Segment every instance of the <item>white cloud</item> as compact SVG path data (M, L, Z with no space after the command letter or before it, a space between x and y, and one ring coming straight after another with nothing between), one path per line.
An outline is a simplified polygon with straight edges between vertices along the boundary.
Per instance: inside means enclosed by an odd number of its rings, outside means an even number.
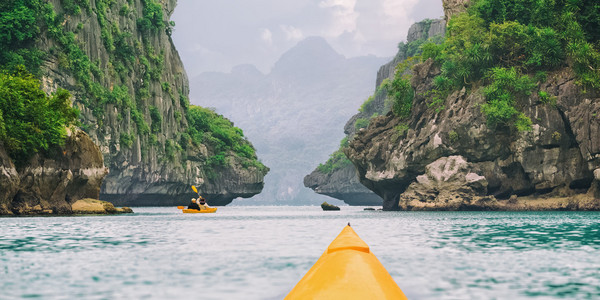
M261 33L261 38L265 43L269 45L269 46L273 44L272 36L272 32L268 29L263 29Z
M330 11L331 15L331 23L329 27L321 33L325 36L332 37L336 37L348 32L356 31L357 25L357 20L359 16L359 13L355 11L355 8L357 0L324 0L319 3L320 8Z
M284 34L287 41L298 41L304 38L304 34L303 34L302 30L290 25L280 25L280 28Z
M190 73L211 70L230 70L232 66L243 63L251 63L257 65L262 71L268 71L273 64L282 54L299 41L309 36L320 36L326 38L336 51L348 57L371 54L379 56L393 56L397 50L396 45L405 38L410 24L425 18L436 18L443 15L441 0L263 0L249 1L227 0L213 1L179 0L173 19L178 25L173 37L177 46L185 61Z
M388 24L407 23L412 23L412 18L409 14L412 12L413 8L418 2L418 0L404 0L400 1L396 0L383 0L382 6L383 10L382 10L386 17L384 21Z

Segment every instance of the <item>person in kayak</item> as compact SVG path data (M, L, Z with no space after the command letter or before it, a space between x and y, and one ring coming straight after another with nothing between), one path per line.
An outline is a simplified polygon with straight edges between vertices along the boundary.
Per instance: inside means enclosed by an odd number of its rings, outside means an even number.
M197 203L197 201L194 197L193 199L192 197L191 202L188 206L188 209L193 209L200 210L200 206Z
M205 209L209 208L208 204L206 203L206 199L201 196L199 196L199 204L200 208L198 209Z

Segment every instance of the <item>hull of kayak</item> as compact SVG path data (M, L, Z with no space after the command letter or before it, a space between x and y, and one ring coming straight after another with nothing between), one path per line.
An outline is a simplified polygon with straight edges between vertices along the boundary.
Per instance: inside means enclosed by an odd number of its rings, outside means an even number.
M182 212L185 213L214 213L218 210L217 209L216 207L208 207L210 208L200 210L192 209L182 209Z
M368 245L358 236L350 226L347 225L313 266L285 298L286 300L299 299L342 299L346 300L353 299L390 299L401 300L407 298L384 267L370 250Z

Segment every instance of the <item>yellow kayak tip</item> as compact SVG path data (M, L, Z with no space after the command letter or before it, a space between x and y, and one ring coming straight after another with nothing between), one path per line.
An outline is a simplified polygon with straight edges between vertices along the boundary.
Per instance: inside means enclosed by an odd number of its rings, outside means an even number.
M374 254L370 252L369 246L358 236L349 224L342 231L312 267L285 298L286 300L301 299L342 299L346 300L353 299L407 299L402 291Z

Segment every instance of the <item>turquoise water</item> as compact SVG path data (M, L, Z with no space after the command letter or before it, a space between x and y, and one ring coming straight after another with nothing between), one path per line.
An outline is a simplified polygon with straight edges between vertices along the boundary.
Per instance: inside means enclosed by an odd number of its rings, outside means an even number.
M600 299L600 213L580 212L396 212L364 211L359 207L344 207L338 212L324 212L318 207L220 207L217 214L182 214L176 208L136 208L133 215L105 216L0 218L0 298L93 299L282 299L300 279L348 222L365 241L410 299Z

